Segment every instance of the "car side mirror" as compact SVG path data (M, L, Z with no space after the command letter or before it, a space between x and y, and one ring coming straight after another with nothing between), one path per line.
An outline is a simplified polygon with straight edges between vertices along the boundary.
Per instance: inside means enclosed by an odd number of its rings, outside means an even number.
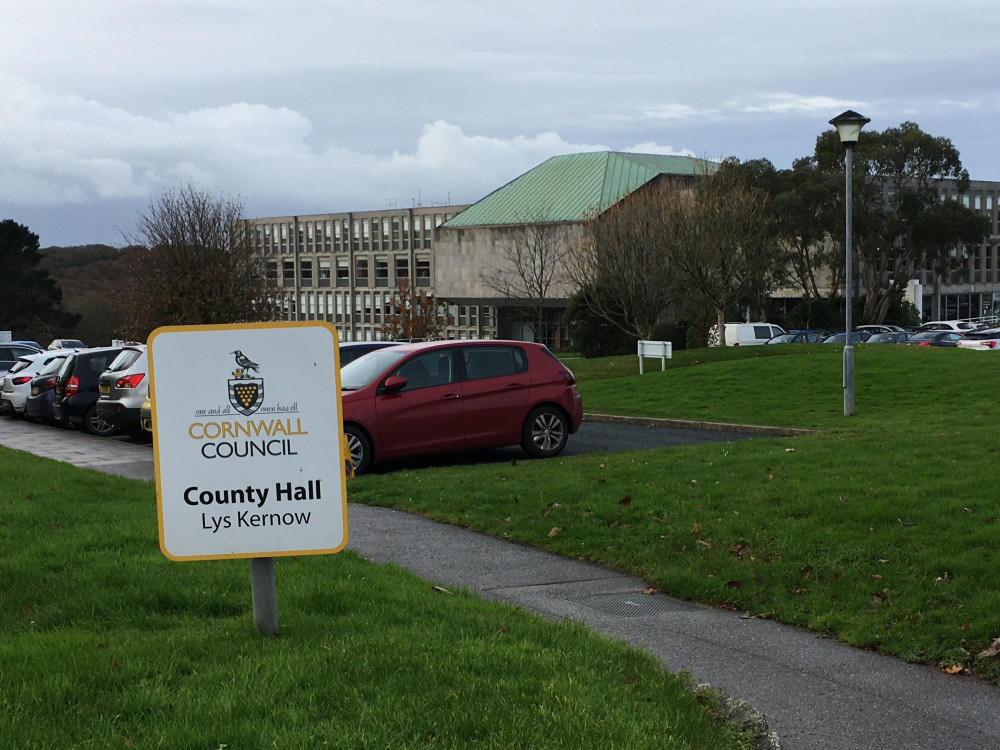
M382 392L387 394L396 393L402 390L407 384L407 379L399 376L391 376L383 383Z

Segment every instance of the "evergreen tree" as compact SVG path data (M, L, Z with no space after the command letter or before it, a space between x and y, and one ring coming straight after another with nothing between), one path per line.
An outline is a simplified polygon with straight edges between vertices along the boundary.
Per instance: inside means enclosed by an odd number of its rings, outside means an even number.
M11 331L15 339L35 340L44 343L51 338L68 335L79 322L80 316L68 313L61 308L62 293L59 287L40 265L41 259L39 238L26 227L9 218L0 222L0 329Z

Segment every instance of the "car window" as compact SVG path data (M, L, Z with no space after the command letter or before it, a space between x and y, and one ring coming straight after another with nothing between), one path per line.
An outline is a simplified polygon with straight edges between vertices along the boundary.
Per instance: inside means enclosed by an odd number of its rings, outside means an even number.
M119 354L111 363L108 367L109 370L115 371L126 370L141 356L142 351L137 349L124 349Z
M404 357L408 352L401 347L390 347L379 349L355 360L341 368L341 390L357 390L363 388L371 383L387 369Z
M753 326L754 338L759 339L768 339L777 334L781 331L772 331L771 326Z
M455 381L451 349L436 350L421 353L412 357L400 365L391 375L407 379L407 385L401 390L408 391L428 387L448 384Z
M463 349L467 380L474 380L518 374L527 370L527 362L524 350L519 347L497 346L468 346Z
M12 375L23 370L30 366L34 360L32 359L20 359L14 362L9 371Z

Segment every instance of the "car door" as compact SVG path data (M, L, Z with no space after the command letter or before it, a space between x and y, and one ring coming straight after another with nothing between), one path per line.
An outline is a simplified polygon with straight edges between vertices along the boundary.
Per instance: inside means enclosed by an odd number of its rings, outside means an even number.
M523 348L511 345L466 345L461 348L466 377L461 387L466 437L470 447L502 446L519 442L531 385L527 356Z
M464 446L463 420L461 390L453 357L454 348L448 347L419 352L401 362L387 377L403 377L408 382L401 390L394 392L380 391L376 396L376 414L381 455L388 457L419 453L429 453L456 450Z

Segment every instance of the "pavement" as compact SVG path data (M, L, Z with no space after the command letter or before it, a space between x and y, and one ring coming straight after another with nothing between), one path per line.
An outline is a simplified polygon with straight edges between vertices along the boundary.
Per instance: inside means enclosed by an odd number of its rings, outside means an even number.
M771 746L791 750L981 750L1000 747L1000 689L966 676L950 676L930 666L916 665L851 647L807 631L721 609L642 592L648 587L641 579L399 511L349 503L349 547L372 562L397 564L442 587L463 587L554 620L573 619L609 637L624 640L656 656L671 671L684 671L728 696L746 702L762 714L771 733ZM153 479L152 446L107 439L10 419L0 419L0 444L91 469L141 479Z

